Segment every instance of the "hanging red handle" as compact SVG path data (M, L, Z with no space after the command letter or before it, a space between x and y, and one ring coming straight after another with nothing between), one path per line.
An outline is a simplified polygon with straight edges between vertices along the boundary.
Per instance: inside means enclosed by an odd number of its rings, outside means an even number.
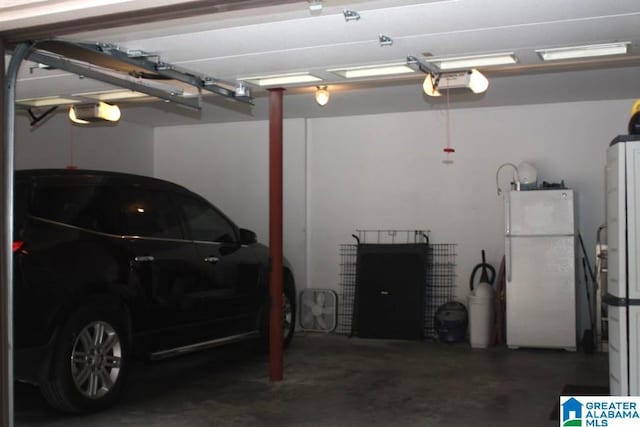
M446 153L454 153L455 151L455 149L453 148L447 147L442 150Z

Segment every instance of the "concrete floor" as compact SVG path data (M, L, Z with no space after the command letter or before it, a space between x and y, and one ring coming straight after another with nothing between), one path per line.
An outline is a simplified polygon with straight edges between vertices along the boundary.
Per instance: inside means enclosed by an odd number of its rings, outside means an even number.
M607 385L607 355L602 353L591 355L551 350L509 350L505 348L474 350L466 344L447 345L439 343L351 339L333 335L298 334L285 355L285 380L271 385L268 380L268 363L265 355L256 353L254 346L246 344L151 364L137 364L123 399L116 407L104 412L87 416L65 416L48 409L35 388L22 384L16 385L15 426L63 426L68 427L155 426L298 426L302 427L365 426L558 426L549 418L564 384Z

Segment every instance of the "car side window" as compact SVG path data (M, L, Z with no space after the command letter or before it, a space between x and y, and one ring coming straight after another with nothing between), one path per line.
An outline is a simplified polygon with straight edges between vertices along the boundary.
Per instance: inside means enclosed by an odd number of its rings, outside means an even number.
M104 203L105 200L112 200L113 191L108 187L97 185L70 185L64 182L59 185L37 185L30 212L35 216L95 231L113 234L117 234L121 232L120 218L114 206Z
M176 204L181 212L186 223L186 227L190 234L192 239L198 241L205 241L231 243L236 241L235 233L233 225L220 213L210 205L201 200L180 194L173 194L172 196Z
M30 182L20 180L16 180L15 184L14 203L14 240L16 240L15 236L21 232L25 219L28 213L28 203L30 195Z
M120 205L126 228L126 235L146 237L184 239L179 219L170 202L169 196L164 192L134 187L130 187L124 189L120 196Z

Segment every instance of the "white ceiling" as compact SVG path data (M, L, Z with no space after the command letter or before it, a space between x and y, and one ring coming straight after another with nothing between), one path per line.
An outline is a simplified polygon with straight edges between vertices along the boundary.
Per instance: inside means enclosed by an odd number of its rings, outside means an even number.
M233 82L241 77L307 71L324 78L333 95L328 106L319 108L312 100L313 85L288 89L285 98L286 117L342 115L443 108L447 100L427 97L421 93L422 75L354 82L349 82L327 71L331 68L405 61L407 55L452 56L514 51L520 61L515 66L481 69L491 80L486 94L452 93L451 107L508 105L590 100L640 98L640 2L636 0L541 0L439 0L426 1L404 0L353 1L325 0L321 14L310 14L307 1L71 35L63 38L70 41L113 43L126 50L141 50L159 54L164 61L198 73ZM161 103L130 104L123 107L124 119L150 125L161 125L266 118L265 91L255 90L256 106L252 108L229 102L214 95L206 95L200 113ZM18 99L69 94L109 87L57 70L30 70L26 64L21 71L17 88ZM609 42L631 41L630 53L626 57L544 64L534 49ZM343 9L357 10L362 19L347 22L342 13ZM380 33L390 37L394 45L382 47L378 40Z

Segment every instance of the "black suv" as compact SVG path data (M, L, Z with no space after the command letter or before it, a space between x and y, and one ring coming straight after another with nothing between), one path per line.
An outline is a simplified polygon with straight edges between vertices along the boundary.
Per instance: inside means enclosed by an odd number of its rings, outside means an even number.
M54 407L68 412L86 412L106 408L118 398L133 354L158 359L223 344L268 335L268 249L256 241L256 233L240 228L203 198L178 185L158 179L121 173L80 170L18 170L15 175L14 262L15 376L19 380L38 384L46 400ZM293 338L295 314L295 287L291 269L286 264L284 274L284 328L285 346Z

